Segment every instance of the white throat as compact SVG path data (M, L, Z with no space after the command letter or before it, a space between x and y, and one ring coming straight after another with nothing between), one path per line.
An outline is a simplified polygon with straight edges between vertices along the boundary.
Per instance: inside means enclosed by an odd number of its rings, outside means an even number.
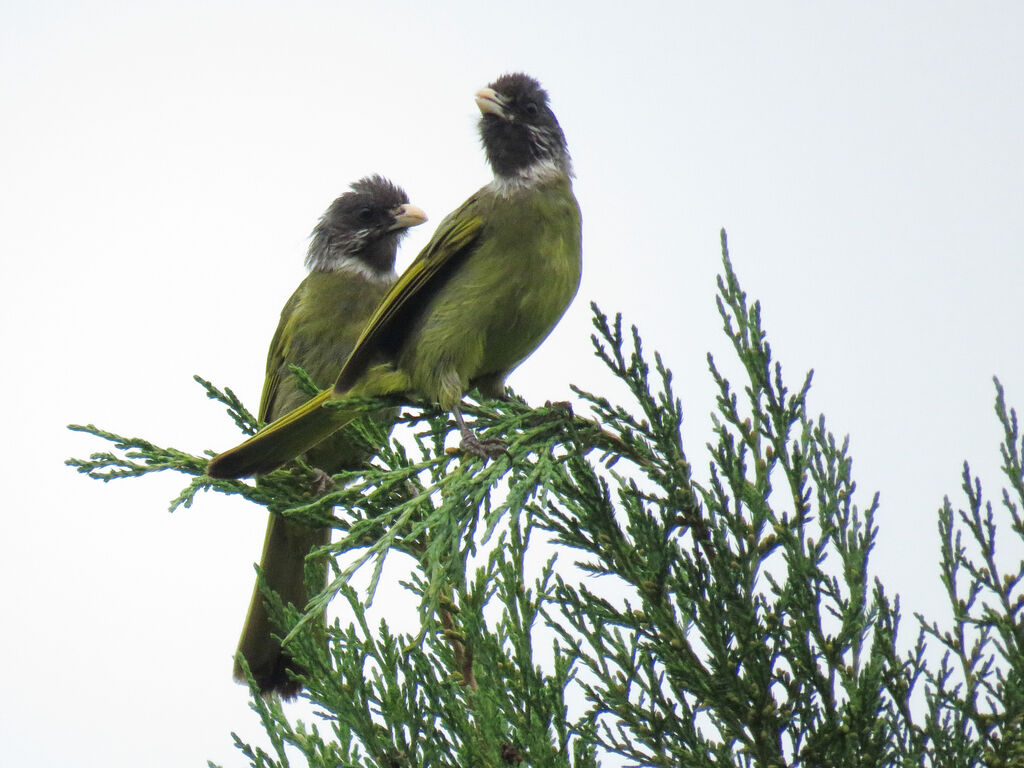
M510 177L502 176L495 176L488 186L497 196L508 197L526 191L564 175L572 175L571 170L567 171L558 163L551 159L545 159L536 162Z
M335 256L324 259L316 259L307 264L310 271L329 272L346 272L383 285L390 285L397 280L397 274L393 269L382 271L376 270L362 260L349 256Z

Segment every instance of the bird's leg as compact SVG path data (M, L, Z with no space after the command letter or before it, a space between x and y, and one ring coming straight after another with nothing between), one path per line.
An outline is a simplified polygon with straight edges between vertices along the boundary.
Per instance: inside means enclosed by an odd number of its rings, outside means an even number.
M330 490L334 488L334 482L330 474L319 468L314 467L314 480L311 489L314 496L318 497Z
M459 408L458 403L451 408L460 432L461 438L460 448L462 451L486 460L508 452L504 440L494 439L481 440L466 424Z
M571 402L567 401L551 401L549 400L544 403L546 408L563 411L570 415L573 415L573 408Z

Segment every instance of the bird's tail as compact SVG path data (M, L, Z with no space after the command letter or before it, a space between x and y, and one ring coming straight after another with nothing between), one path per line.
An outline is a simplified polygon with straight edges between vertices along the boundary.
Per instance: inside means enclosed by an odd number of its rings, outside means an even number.
M241 444L210 459L206 474L215 478L237 478L270 472L303 453L354 419L359 412L323 406L338 395L330 388L325 390L302 406L284 415Z
M330 543L330 528L313 528L293 522L276 514L270 514L261 562L262 583L280 596L283 603L291 603L303 611L310 597L305 578L305 559L312 549ZM285 635L285 629L272 622L266 603L266 598L257 581L238 646L238 656L244 657L259 690L265 696L276 692L286 698L295 697L300 687L290 674L302 672L276 638ZM322 561L316 563L316 590L322 589L327 580L327 563ZM234 678L244 684L246 677L236 656ZM307 630L323 635L323 617Z

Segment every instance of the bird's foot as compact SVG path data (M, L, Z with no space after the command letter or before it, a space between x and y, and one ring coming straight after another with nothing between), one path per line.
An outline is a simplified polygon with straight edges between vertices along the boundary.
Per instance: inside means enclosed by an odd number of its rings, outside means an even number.
M496 457L503 454L508 455L507 447L504 441L499 439L481 439L474 434L471 430L467 429L461 432L462 438L460 445L460 449L463 453L467 453L485 460Z
M317 498L335 487L334 481L330 475L321 469L314 467L314 479L310 489Z
M542 414L535 410L527 418L526 424L533 426L543 426L551 422L556 422L566 417L571 417L574 415L572 404L567 401L551 401L549 400L545 402Z
M571 402L567 401L551 401L549 400L545 402L545 407L554 410L560 410L565 412L570 415L574 414Z

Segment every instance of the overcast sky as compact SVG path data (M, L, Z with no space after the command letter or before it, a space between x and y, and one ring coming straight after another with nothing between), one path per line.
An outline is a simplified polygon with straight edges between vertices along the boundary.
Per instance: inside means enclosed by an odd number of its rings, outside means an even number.
M555 333L510 381L531 402L568 398L570 382L592 389L608 385L589 348L589 300L626 315L672 368L686 415L683 437L697 476L705 476L714 390L704 359L708 351L734 371L714 302L721 226L728 229L733 260L744 289L762 302L769 338L792 387L815 368L810 404L839 436L849 433L863 507L877 489L882 503L874 570L903 599L906 643L912 639L912 610L941 616L934 517L945 493L959 500L961 462L968 458L994 496L1000 486L991 376L1000 375L1011 402L1024 409L1024 357L1021 353L1024 221L1024 6L1018 3L708 3L503 3L390 2L384 3L87 3L8 0L0 8L0 329L7 361L0 386L7 411L1 460L5 497L0 569L4 606L0 653L7 665L0 688L0 744L10 766L242 765L229 731L258 739L260 730L229 670L265 528L262 511L223 497L203 496L192 509L168 515L167 504L183 483L177 475L104 485L78 476L61 463L105 446L64 429L68 422L88 422L197 453L235 443L235 427L190 379L195 372L234 389L254 407L260 394L266 350L282 304L300 280L307 236L324 208L356 178L379 171L401 184L432 221L412 232L400 254L400 267L413 258L440 219L489 178L476 133L475 91L505 71L525 70L546 85L573 152L584 222L584 279L578 298Z

